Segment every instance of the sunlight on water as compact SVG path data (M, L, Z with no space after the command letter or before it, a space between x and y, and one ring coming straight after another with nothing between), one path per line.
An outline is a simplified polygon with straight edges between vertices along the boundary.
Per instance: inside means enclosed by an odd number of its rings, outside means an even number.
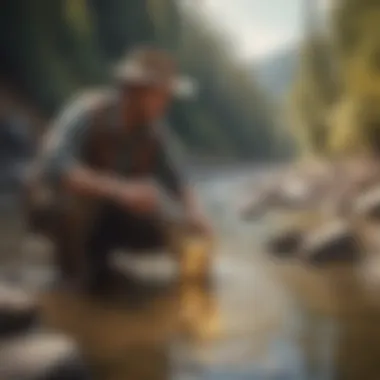
M139 379L211 379L220 380L257 379L300 380L359 379L358 374L363 374L362 379L372 380L378 359L380 330L378 322L380 314L375 289L370 293L357 269L339 267L320 270L307 267L296 262L279 263L269 259L259 248L264 231L262 226L241 224L234 213L235 201L234 196L240 185L233 179L204 182L197 186L208 211L215 221L220 239L213 268L214 286L210 288L186 284L179 286L163 279L166 275L165 263L152 264L149 258L135 267L147 273L153 268L156 272L154 285L144 286L140 293L102 302L68 293L47 292L41 299L44 320L47 324L75 338L93 367L106 379L115 380L128 378ZM28 269L23 281L33 287L48 280L49 267L39 263L34 270ZM157 287L160 281L166 285Z

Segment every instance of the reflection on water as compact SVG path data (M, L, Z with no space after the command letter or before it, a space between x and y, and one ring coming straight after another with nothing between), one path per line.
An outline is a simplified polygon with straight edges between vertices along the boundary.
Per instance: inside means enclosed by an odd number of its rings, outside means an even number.
M268 276L264 269L252 260L237 253L235 257L221 256L216 259L215 289L204 289L194 285L180 286L174 284L154 295L141 295L137 301L126 295L123 300L104 302L66 293L50 293L43 297L44 318L48 324L76 338L85 355L94 367L94 371L106 379L187 379L191 378L202 379L305 379L302 352L298 349L296 325L282 294Z
M369 288L363 279L361 268L339 267L324 269L307 268L296 262L281 263L271 262L256 248L255 239L261 232L256 226L239 226L228 209L230 189L224 192L219 189L219 199L212 197L213 203L207 202L211 212L217 216L220 230L224 229L230 233L225 235L215 261L215 285L211 290L191 285L181 287L174 284L161 289L154 294L143 293L131 298L127 293L122 300L103 302L73 294L53 292L44 295L42 299L44 320L48 325L65 332L75 338L100 379L121 380L129 379L228 380L270 380L377 380L380 367L380 315L379 288ZM225 206L221 211L219 201ZM207 194L207 186L201 190Z
M107 303L84 298L77 295L61 293L46 294L43 299L45 321L50 325L75 337L96 372L103 379L233 379L327 380L376 379L380 364L380 339L379 310L376 298L372 297L353 268L332 268L328 270L305 269L295 262L285 265L267 262L258 255L248 257L235 252L233 256L229 254L216 257L215 289L209 290L191 285L186 287L170 286L154 295L140 295L139 302L127 296L122 300ZM288 295L282 283L290 290Z
M177 324L175 298L168 294L145 305L134 306L126 304L104 303L69 294L57 293L45 295L43 303L45 319L48 324L76 338L86 357L94 368L94 373L99 374L99 378L110 379L124 379L128 378L141 379L166 379L169 370L168 353L166 347Z

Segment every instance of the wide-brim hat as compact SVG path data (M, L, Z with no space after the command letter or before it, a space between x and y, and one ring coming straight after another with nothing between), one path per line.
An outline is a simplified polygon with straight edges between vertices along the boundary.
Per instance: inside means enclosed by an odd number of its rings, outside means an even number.
M164 87L170 90L173 95L177 97L184 98L194 97L197 92L197 84L192 78L179 74L177 64L170 54L162 50L153 48L139 48L130 53L119 63L114 67L113 74L115 79L118 83L122 83L138 85Z

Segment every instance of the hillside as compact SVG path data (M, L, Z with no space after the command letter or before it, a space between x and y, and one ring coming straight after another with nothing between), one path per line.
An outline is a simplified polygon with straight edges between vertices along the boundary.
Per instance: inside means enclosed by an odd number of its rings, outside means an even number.
M84 88L107 82L109 69L127 50L137 45L149 43L163 47L172 52L178 59L184 71L193 76L200 85L199 98L189 103L175 103L170 116L172 128L184 147L193 154L241 159L263 160L274 156L275 126L272 116L272 105L268 103L261 89L251 77L251 73L230 52L219 32L208 27L206 15L199 13L190 14L182 11L175 0L87 0L43 0L36 2L26 2L22 0L3 0L0 17L1 43L0 77L6 78L49 119L57 112L71 95Z
M296 48L290 47L263 59L256 63L253 69L254 74L257 80L269 94L275 97L276 99L281 98L287 93L295 77L298 65L298 52Z

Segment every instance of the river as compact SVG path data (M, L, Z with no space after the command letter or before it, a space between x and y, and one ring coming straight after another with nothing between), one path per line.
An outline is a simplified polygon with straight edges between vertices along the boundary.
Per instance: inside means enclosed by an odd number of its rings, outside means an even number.
M380 367L380 314L375 289L367 287L357 268L348 267L308 268L296 262L274 262L261 250L258 243L264 227L257 224L246 225L239 221L234 212L234 207L244 194L243 187L248 176L261 182L262 170L246 169L221 171L196 177L196 187L208 211L215 223L220 239L214 262L214 286L207 289L193 285L184 287L169 284L157 287L156 283L147 284L141 294L127 295L121 300L102 302L67 293L41 291L42 314L45 324L74 337L99 378L109 380L135 379L216 380L333 380L377 380ZM39 289L51 272L50 262L27 257L21 266L10 260L11 266L28 286ZM19 223L12 227L9 216L2 226L2 251L13 251L22 239L17 238ZM160 273L162 265L149 259L140 265Z

